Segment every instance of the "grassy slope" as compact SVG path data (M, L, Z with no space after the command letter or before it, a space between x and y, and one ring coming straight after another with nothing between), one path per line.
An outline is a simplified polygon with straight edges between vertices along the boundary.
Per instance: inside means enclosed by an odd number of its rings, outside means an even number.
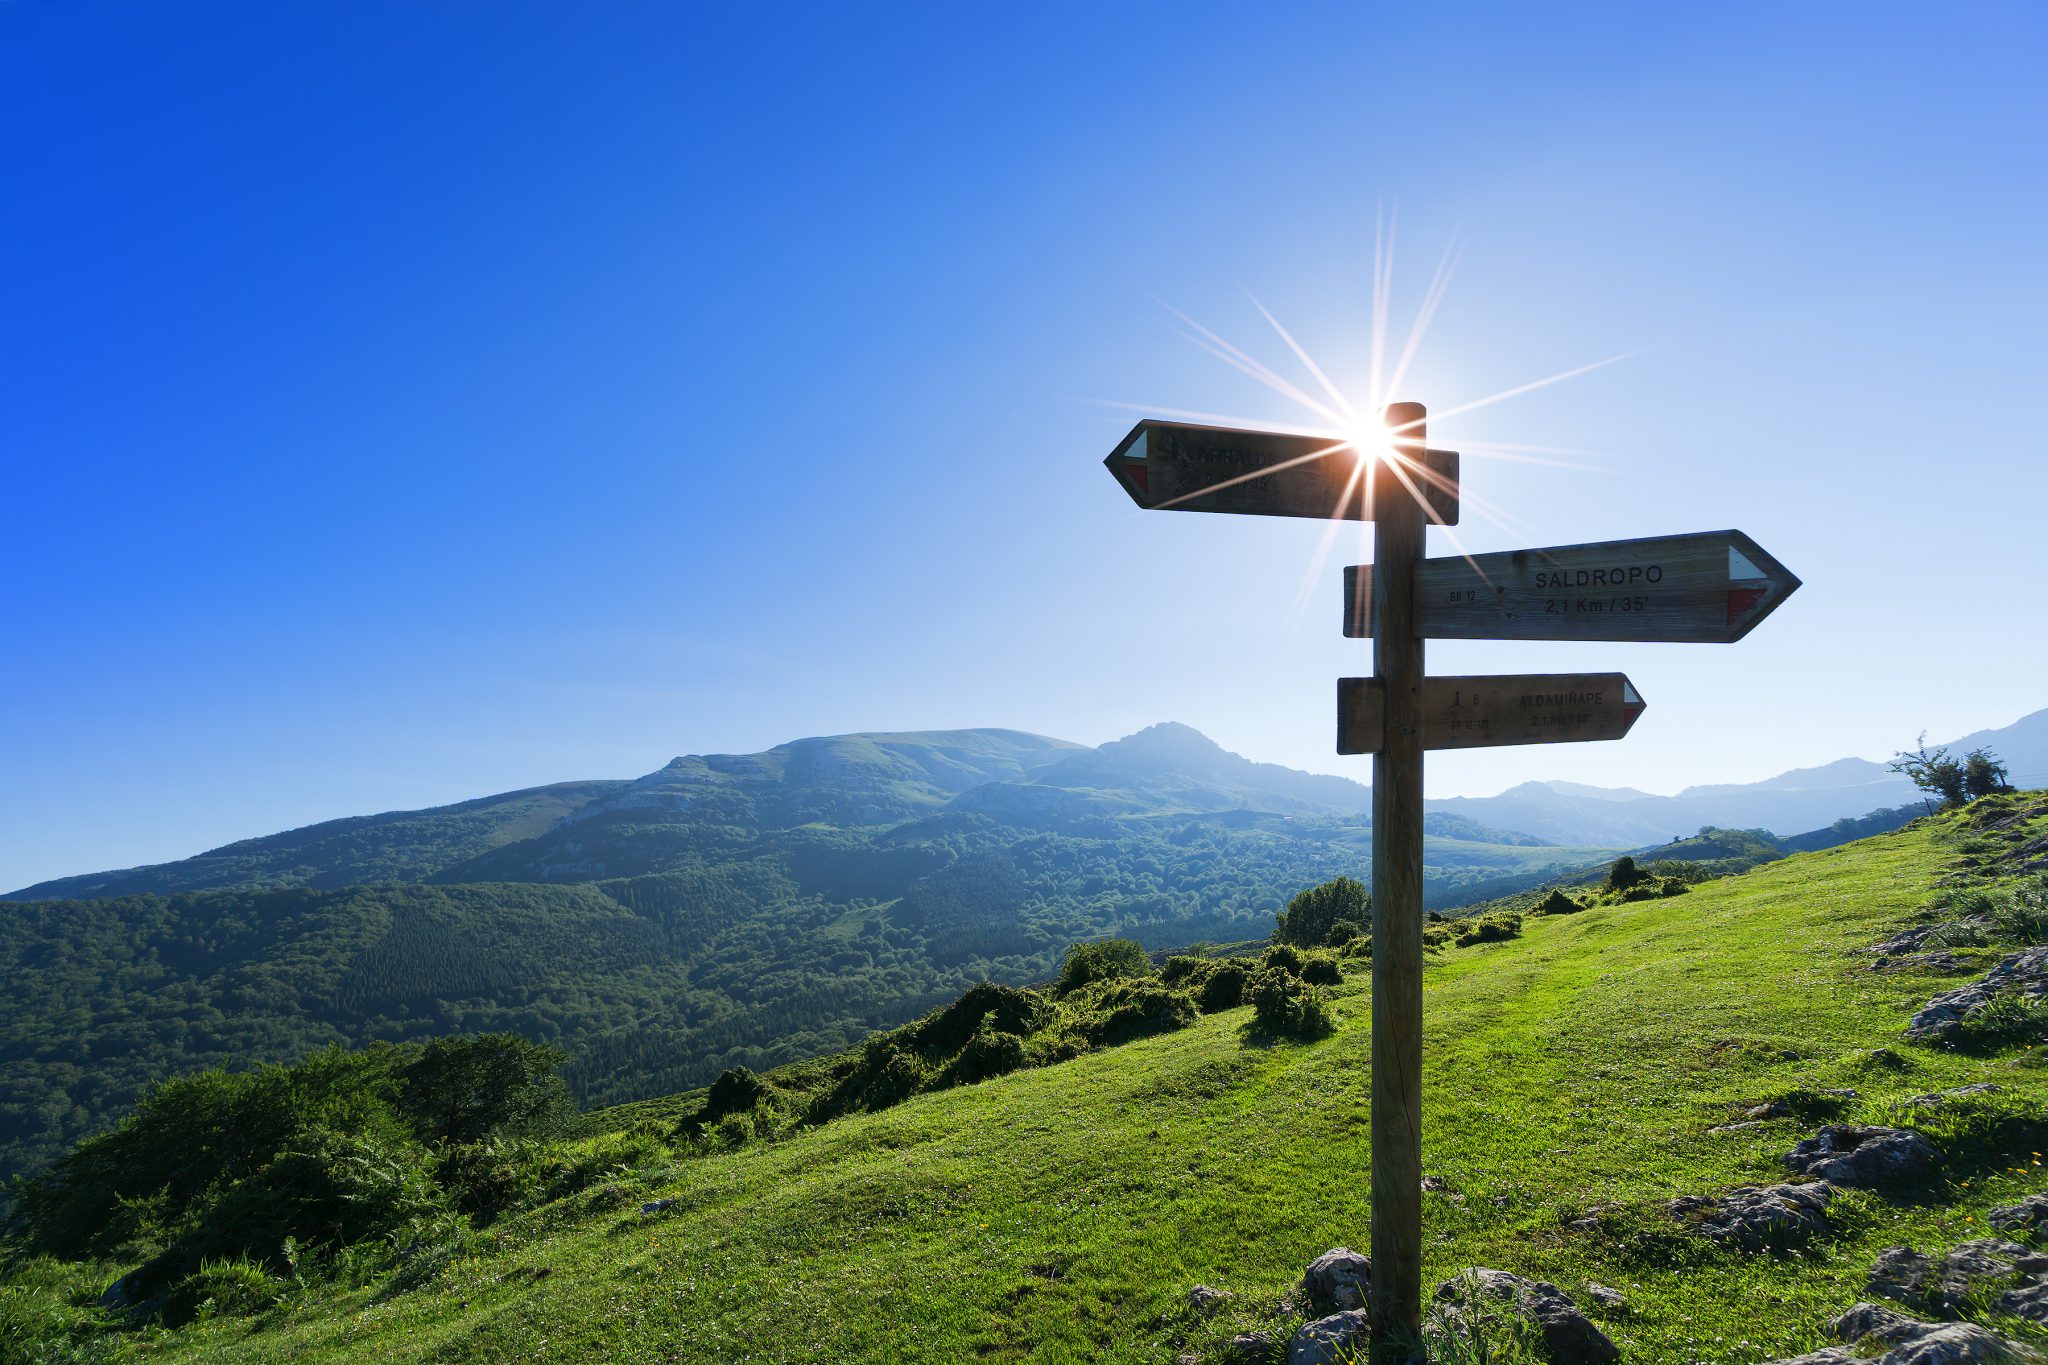
M1248 1010L1209 1017L1192 1029L840 1122L782 1143L692 1161L648 1178L632 1197L676 1196L678 1207L655 1219L585 1208L588 1195L502 1223L437 1285L402 1296L320 1291L257 1320L210 1323L135 1339L129 1351L150 1358L243 1361L751 1360L934 1361L972 1358L1160 1362L1263 1319L1318 1250L1366 1243L1367 993L1362 979L1342 987L1339 1034L1314 1045L1257 1046L1242 1034ZM1927 826L1773 864L1677 898L1531 921L1522 940L1444 952L1428 976L1426 1170L1446 1176L1466 1198L1424 1197L1430 1279L1479 1263L1551 1278L1575 1293L1588 1278L1624 1288L1634 1313L1604 1322L1633 1360L1754 1361L1819 1345L1826 1320L1858 1298L1873 1253L1901 1241L1941 1247L1983 1232L1983 1209L2043 1183L2039 1170L1982 1174L1926 1205L1889 1205L1859 1194L1837 1200L1837 1232L1799 1256L1704 1256L1680 1270L1562 1226L1599 1201L1645 1202L1777 1177L1779 1155L1812 1126L1785 1121L1716 1136L1732 1105L1802 1086L1854 1086L1864 1105L1989 1077L2032 1096L2048 1094L2048 1072L1904 1046L1899 1032L1913 1008L1954 980L1874 974L1861 950L1922 906L1950 853ZM1179 1306L1196 1281L1235 1290L1240 1313L1196 1325ZM1890 1072L1860 1053L1896 1046L1912 1069Z

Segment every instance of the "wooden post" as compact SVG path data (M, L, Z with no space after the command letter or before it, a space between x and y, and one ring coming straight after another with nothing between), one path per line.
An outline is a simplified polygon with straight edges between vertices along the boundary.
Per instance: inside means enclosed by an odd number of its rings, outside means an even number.
M1372 587L1374 673L1384 696L1384 740L1374 759L1372 797L1372 965L1370 1323L1374 1365L1393 1365L1421 1344L1421 1175L1420 1142L1422 1046L1423 706L1424 646L1414 627L1413 567L1425 552L1425 511L1409 488L1423 486L1415 470L1382 458L1372 472L1372 512L1375 529ZM1425 444L1425 407L1414 403L1393 403L1383 411L1400 458L1419 464Z

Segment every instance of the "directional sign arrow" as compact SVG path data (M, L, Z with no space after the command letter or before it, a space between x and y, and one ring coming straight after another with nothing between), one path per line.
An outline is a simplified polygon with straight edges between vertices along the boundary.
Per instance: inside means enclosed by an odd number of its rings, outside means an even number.
M1415 634L1424 638L1697 642L1729 643L1741 638L1799 587L1801 581L1742 532L1723 531L1421 560L1413 570ZM1345 570L1345 635L1358 638L1371 636L1371 566L1353 566Z
M1423 748L1440 749L1621 739L1647 705L1623 673L1427 677L1422 688ZM1378 679L1342 678L1338 680L1338 754L1376 753L1382 746L1384 730L1384 696Z
M1334 438L1148 420L1139 423L1104 463L1136 504L1145 509L1355 520L1372 519L1365 505L1369 479L1355 447ZM1403 462L1408 484L1423 498L1431 520L1448 526L1458 523L1458 452L1425 450L1419 467Z

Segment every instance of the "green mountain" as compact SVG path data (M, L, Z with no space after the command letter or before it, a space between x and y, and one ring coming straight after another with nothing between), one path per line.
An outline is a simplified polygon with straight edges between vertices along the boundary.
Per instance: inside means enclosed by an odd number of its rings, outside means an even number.
M1239 1333L1286 1340L1303 1322L1302 1268L1327 1247L1366 1245L1370 996L1364 961L1346 957L1332 995L1334 1034L1305 1042L1257 1026L1251 1006L1150 1011L1143 1026L1078 1051L1038 1043L1084 1019L1072 1002L1090 990L1097 1009L1176 988L1168 977L1101 983L1056 999L986 991L844 1057L596 1114L572 1139L453 1149L404 1183L395 1138L344 1135L359 1118L308 1109L302 1123L331 1125L214 1201L199 1230L222 1244L275 1233L254 1215L283 1201L317 1211L306 1175L392 1192L373 1237L206 1267L180 1283L185 1324L141 1329L121 1311L93 1308L100 1291L182 1232L126 1211L121 1229L79 1229L77 1259L11 1261L0 1286L0 1324L26 1360L269 1362L559 1360L940 1362L983 1358L1132 1365L1240 1360ZM1480 1265L1555 1284L1630 1361L1752 1365L1833 1347L1821 1360L1992 1359L1997 1339L2041 1346L2040 1257L1985 1237L2035 1241L2048 1218L2048 1087L2039 986L2048 927L2048 798L2025 792L1657 897L1436 933L1425 973L1424 1288ZM2013 987L1936 1029L1930 997L2003 979ZM1531 1360L1504 1309L1488 1348L1439 1358ZM1010 1059L966 1070L967 1060L1015 1029L1032 1036ZM858 1103L781 1110L787 1096L842 1095L858 1079ZM879 1088L900 1067L937 1087ZM127 1173L85 1164L76 1178L120 1183ZM1895 1316L1845 1311L1868 1299Z
M1156 947L1263 937L1296 890L1367 866L1369 792L1354 783L1246 761L1182 726L1159 726L1097 749L1001 730L804 739L757 755L684 757L637 781L548 787L434 810L339 821L231 846L182 862L49 884L74 895L0 904L0 970L13 988L0 998L0 1176L21 1172L126 1111L154 1080L203 1067L291 1061L325 1044L414 1041L460 1031L507 1030L564 1047L573 1094L588 1106L699 1086L735 1064L760 1068L835 1051L931 1008L984 979L1015 985L1049 977L1069 943L1119 933ZM1449 817L1426 844L1433 899L1454 904L1465 886L1524 885L1601 855L1599 848L1550 846Z

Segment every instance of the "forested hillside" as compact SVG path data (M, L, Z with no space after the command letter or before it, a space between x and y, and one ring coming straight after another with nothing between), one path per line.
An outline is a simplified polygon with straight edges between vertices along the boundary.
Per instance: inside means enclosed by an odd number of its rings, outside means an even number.
M915 1016L983 979L1016 985L1048 977L1070 942L1122 933L1153 947L1264 936L1294 891L1368 866L1367 790L1353 783L1244 761L1183 727L1163 726L1094 750L1001 730L807 740L759 755L684 758L638 782L544 789L462 807L318 827L89 885L177 885L242 869L252 886L0 904L0 971L14 988L0 998L0 1174L13 1174L124 1113L151 1080L206 1066L295 1061L317 1046L500 1029L564 1047L573 1093L591 1105L699 1086L731 1065L762 1067L832 1051ZM1445 902L1468 884L1525 883L1599 856L1600 849L1552 847L1450 817L1427 842L1431 894ZM405 882L329 887L336 868L405 868Z
M1325 1248L1365 1246L1370 997L1362 940L1336 955L1274 947L1259 960L1175 958L1156 971L1135 949L1084 954L1042 993L983 987L908 1027L830 1059L588 1116L566 1137L527 1122L547 1097L492 1113L422 1103L423 1079L472 1074L510 1043L326 1055L295 1071L170 1087L116 1137L81 1150L40 1190L0 1273L0 1340L39 1365L99 1361L831 1361L1083 1360L1135 1365L1277 1359L1341 1317L1303 1271ZM1431 926L1425 974L1424 1285L1456 1284L1477 1266L1541 1288L1474 1317L1434 1307L1436 1359L1698 1362L2011 1360L2048 1343L2047 1081L2038 1060L2048 1002L2048 797L2019 792L1845 847L1780 859L1681 892L1590 897L1530 913ZM1737 863L1769 847L1722 832L1699 842ZM528 1066L489 1092L517 1100L545 1079ZM171 1144L206 1135L190 1161Z

